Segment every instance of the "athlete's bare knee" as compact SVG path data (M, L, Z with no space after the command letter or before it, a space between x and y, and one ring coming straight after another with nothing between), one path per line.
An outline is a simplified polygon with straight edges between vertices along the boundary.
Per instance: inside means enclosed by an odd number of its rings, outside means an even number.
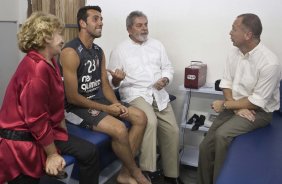
M147 123L147 117L145 113L141 110L137 109L135 109L135 116L134 118L136 122L134 123L140 126L146 127Z
M128 140L128 130L125 126L121 126L117 128L116 129L114 133L112 138L120 142L123 142Z
M146 114L142 111L140 109L140 115L138 116L140 119L140 120L142 123L143 124L146 126L147 122L147 118Z

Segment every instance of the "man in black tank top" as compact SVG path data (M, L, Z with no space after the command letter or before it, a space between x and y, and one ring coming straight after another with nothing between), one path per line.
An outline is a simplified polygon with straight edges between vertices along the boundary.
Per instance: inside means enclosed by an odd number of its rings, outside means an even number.
M112 147L117 156L122 161L123 166L117 178L118 183L143 184L148 184L150 183L137 166L134 160L135 155L138 150L142 140L147 121L146 115L140 110L118 101L109 83L105 63L105 57L102 49L97 45L93 43L95 38L100 38L103 25L100 6L85 6L78 11L77 18L79 33L78 37L66 44L60 56L60 61L62 68L62 72L64 79L66 102L66 119L73 123L88 129L99 131L107 134L112 137ZM120 119L129 121L132 125L129 132L124 124Z

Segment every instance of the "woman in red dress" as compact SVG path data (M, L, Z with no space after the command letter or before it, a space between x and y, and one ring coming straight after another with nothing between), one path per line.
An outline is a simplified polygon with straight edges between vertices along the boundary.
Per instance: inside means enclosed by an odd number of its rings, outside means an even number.
M60 153L74 155L80 164L80 183L98 183L98 177L99 169L97 152L94 145L75 137L68 136L64 118L64 91L62 79L54 57L59 54L63 45L63 39L62 34L64 26L60 20L53 15L38 12L31 15L22 26L18 34L18 43L19 47L23 52L27 53L20 63L7 88L2 107L0 111L0 184L7 182L10 184L19 183L39 183L39 178L45 173L52 175L56 175L64 170L65 162Z

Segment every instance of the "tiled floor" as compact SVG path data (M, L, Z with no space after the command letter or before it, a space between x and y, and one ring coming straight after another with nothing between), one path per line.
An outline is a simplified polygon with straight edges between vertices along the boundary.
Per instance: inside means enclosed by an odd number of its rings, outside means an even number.
M182 180L185 184L196 184L197 170L197 168L189 166L185 166L184 165L180 166L180 176Z
M196 168L194 167L187 166L181 165L180 168L180 176L182 180L185 184L196 184ZM106 184L116 184L116 174L115 176L110 179L110 180L105 183Z
M180 177L184 183L185 184L196 184L196 170L198 170L194 167L181 165L180 168ZM40 184L64 184L64 183L55 179L46 176L41 178ZM106 184L116 184L116 178L117 174L115 174L112 178L105 183ZM78 184L78 181L76 180L72 180L68 183L71 184ZM157 182L159 183L151 183L154 184L164 184L161 182Z

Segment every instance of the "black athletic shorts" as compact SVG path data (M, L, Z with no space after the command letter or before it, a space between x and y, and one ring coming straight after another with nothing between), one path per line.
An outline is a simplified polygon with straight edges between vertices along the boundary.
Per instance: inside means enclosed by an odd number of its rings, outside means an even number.
M109 114L105 112L96 110L95 109L81 108L77 107L73 107L69 109L67 113L65 110L65 116L66 120L72 123L80 126L84 128L92 129L93 126L97 126L99 122ZM111 104L107 99L103 98L102 98L98 100L95 100L95 102L100 103L105 105L109 105ZM126 107L127 107L131 106L127 103L121 102L120 103Z

